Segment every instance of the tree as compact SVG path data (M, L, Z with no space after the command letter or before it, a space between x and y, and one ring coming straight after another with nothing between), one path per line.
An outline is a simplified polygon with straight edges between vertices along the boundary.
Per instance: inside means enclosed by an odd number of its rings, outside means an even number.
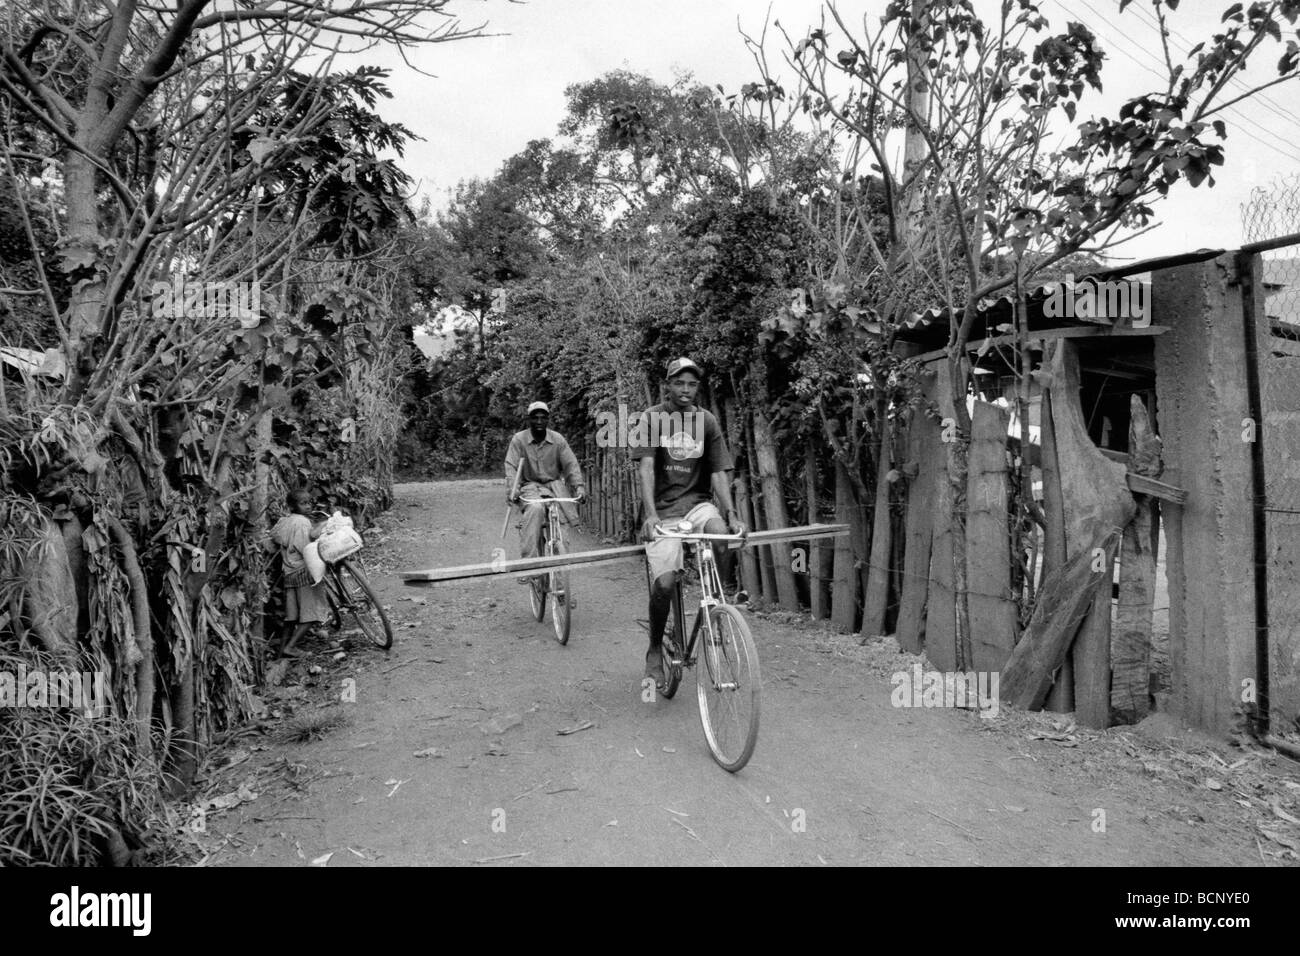
M957 439L948 445L948 477L952 488L958 667L970 661L964 518L970 419L963 400L972 382L966 347L981 298L1010 287L1022 296L1025 281L1070 254L1102 252L1125 229L1147 225L1157 201L1179 182L1213 185L1212 168L1222 163L1226 124L1213 116L1238 99L1296 77L1300 47L1289 40L1272 80L1232 96L1225 89L1269 38L1280 41L1283 23L1294 26L1300 7L1294 0L1232 5L1223 13L1223 30L1192 49L1190 62L1175 64L1168 45L1167 12L1177 10L1178 0L1151 0L1163 39L1166 79L1163 88L1130 97L1113 117L1078 118L1085 91L1100 88L1104 54L1088 27L1074 22L1055 34L1033 0L1005 2L997 19L986 25L968 0L937 0L921 5L891 2L877 27L850 25L831 3L821 25L796 41L786 36L789 62L800 83L795 97L814 121L822 123L852 163L869 162L881 179L887 199L890 243L905 245L907 254L891 262L887 250L871 242L871 273L880 278L880 334L886 338L911 314L935 303L951 313L947 368ZM924 141L924 159L909 149L905 168L896 167L889 144L902 126L915 130ZM1063 123L1073 124L1073 141L1057 151L1048 148L1049 134ZM927 84L926 113L910 94L916 81ZM917 216L917 229L901 228L910 215ZM923 80L916 75L918 57L926 64Z
M69 8L55 0L49 0L8 18L0 48L0 84L13 115L43 128L56 144L63 169L66 222L60 268L73 280L73 291L60 329L73 373L68 377L71 398L83 390L94 364L94 343L102 337L120 285L110 273L106 254L115 240L113 225L146 219L151 199L126 178L134 146L157 141L156 99L171 84L183 84L215 66L253 84L264 80L256 55L276 63L290 50L302 51L355 37L402 46L453 40L477 34L449 18L432 28L422 25L428 16L443 14L449 0L330 0L310 7L286 0L257 5L220 8L210 0L182 0L174 6L156 11L131 0L114 4L95 2ZM112 195L111 213L101 207L101 189Z

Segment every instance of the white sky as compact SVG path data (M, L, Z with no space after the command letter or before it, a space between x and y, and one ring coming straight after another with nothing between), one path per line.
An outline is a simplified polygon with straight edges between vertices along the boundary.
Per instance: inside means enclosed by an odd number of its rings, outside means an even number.
M720 83L731 93L757 73L737 30L738 18L751 34L760 30L769 5L765 0L535 0L523 4L494 0L454 0L451 9L471 25L487 20L490 31L507 35L438 45L414 52L410 61L438 78L425 77L406 68L399 57L387 51L370 51L363 61L392 67L393 100L381 103L381 115L404 124L426 139L409 147L403 165L420 183L420 191L441 206L448 190L464 178L487 177L531 139L553 137L564 112L564 88L622 67L667 82L681 69L703 82ZM1300 173L1300 85L1293 81L1267 90L1268 103L1248 100L1221 117L1229 125L1225 165L1215 177L1216 187L1191 189L1182 183L1158 208L1161 227L1120 247L1123 257L1145 258L1203 248L1242 245L1241 207L1254 186L1271 187L1278 176ZM1133 95L1150 91L1157 78L1142 65L1159 66L1159 36L1149 19L1149 0L1137 0L1120 16L1117 0L1042 0L1041 9L1058 31L1071 19L1085 23L1100 38L1109 58L1102 72L1105 98L1084 102L1080 118ZM1184 0L1171 18L1175 44L1184 50L1212 33L1228 0ZM819 0L771 0L771 15L796 37L819 20ZM885 0L840 1L844 15L880 14ZM1269 76L1282 48L1270 40L1251 75ZM978 7L993 6L991 0L977 0Z

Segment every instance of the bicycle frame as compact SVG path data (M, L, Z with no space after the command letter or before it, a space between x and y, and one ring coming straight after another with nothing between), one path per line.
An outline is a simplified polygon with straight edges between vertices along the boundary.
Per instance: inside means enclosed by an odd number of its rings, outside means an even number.
M743 536L668 531L661 527L657 529L662 537L680 539L688 550L696 565L696 572L703 592L689 637L684 639L682 649L683 659L680 663L688 667L694 666L697 659L695 649L702 630L712 633L712 625L709 612L715 606L727 604L713 548L704 543L715 541L740 542ZM681 573L675 576L672 610L677 635L685 635L685 615ZM719 689L733 686L724 684Z
M540 504L546 506L547 520L542 530L549 534L552 540L562 537L562 528L556 508L551 505L566 503L577 503L578 499L574 498L519 498L521 505L534 504ZM539 550L544 541L539 540Z

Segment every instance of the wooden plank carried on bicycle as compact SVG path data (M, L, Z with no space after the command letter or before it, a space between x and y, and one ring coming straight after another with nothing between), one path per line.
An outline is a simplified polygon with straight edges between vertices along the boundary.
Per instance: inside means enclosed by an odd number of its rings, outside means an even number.
M644 545L629 545L619 547L547 557L543 556L418 571L400 572L403 583L417 585L492 576L507 577L529 576L555 567L566 566L583 566L630 558L644 558Z
M630 558L645 557L644 544L634 544L592 551L574 552L563 555L534 557L415 571L399 572L404 584L419 586L427 584L494 576L511 578L531 575L551 568L564 566L577 568ZM833 537L848 534L848 526L843 524L814 524L802 526L749 533L744 542L745 546L770 544L776 541ZM727 539L731 536L717 536Z

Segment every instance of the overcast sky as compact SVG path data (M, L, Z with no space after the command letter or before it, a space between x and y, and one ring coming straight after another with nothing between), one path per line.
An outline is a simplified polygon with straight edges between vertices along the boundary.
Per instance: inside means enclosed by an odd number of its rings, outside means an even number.
M730 92L757 75L737 28L738 20L750 33L760 30L768 10L794 36L819 21L820 0L676 0L530 0L525 4L494 0L454 0L450 8L471 25L486 21L489 31L503 35L438 45L414 52L410 61L437 78L418 75L387 51L366 53L365 61L393 67L394 98L380 107L385 118L402 122L425 139L409 148L403 165L420 183L420 190L440 205L458 180L491 176L503 161L533 139L552 137L564 113L564 88L622 67L668 82L676 71L688 71L704 83L721 83ZM1242 244L1241 207L1255 186L1271 187L1279 176L1300 174L1300 84L1292 82L1268 90L1268 102L1245 102L1222 117L1228 124L1227 159L1212 188L1179 186L1159 208L1162 227L1121 247L1124 257L1144 258L1206 247L1232 247ZM1156 78L1148 68L1159 66L1159 38L1148 12L1150 0L1136 0L1121 16L1117 0L1043 0L1040 8L1058 30L1069 20L1083 22L1099 36L1109 58L1103 71L1104 97L1084 104L1080 114L1111 108L1122 98L1151 90ZM1185 0L1171 18L1176 51L1210 36L1226 3L1218 0ZM1279 45L1267 44L1252 75L1267 76L1281 54ZM840 2L841 13L881 13L885 1Z

